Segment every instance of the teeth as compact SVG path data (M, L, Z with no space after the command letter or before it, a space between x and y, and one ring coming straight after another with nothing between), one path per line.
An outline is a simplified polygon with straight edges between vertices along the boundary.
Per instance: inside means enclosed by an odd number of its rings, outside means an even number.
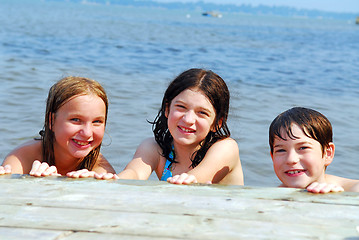
M82 146L84 146L88 144L88 142L82 142L81 140L81 142L74 139L73 141L78 144Z
M188 132L194 132L194 131L189 129L185 129L181 127L180 127L182 131L190 133Z
M288 171L289 174L296 174L302 172L302 170L296 170L292 171Z

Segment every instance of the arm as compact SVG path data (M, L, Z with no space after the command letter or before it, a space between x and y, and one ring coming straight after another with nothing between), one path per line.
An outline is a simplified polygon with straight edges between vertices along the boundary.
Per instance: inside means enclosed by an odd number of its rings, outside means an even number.
M239 152L237 143L231 138L228 138L223 140L219 141L212 145L199 165L185 174L177 175L170 179L169 180L170 183L182 184L195 183L197 182L202 183L213 183L230 184L243 185L243 174L239 156Z
M99 157L93 169L90 171L87 169L83 169L75 171L70 172L66 174L67 177L76 178L84 178L91 177L100 176L102 177L97 177L102 179L104 175L105 176L109 178L106 179L112 178L115 174L115 171L111 164L110 164L104 156L100 153Z
M159 162L161 149L160 148L153 138L148 138L141 143L137 149L132 160L128 163L124 170L117 175L121 179L130 179L147 180L150 176L153 171L157 168Z
M355 180L336 176L327 174L325 176L325 183L321 183L315 182L311 184L307 187L307 191L309 192L316 193L320 193L339 192L346 191L355 192L359 192L359 180Z
M307 187L307 191L313 193L323 193L336 192L340 192L344 191L343 187L340 186L336 184L327 183L323 183L313 182Z
M353 185L348 191L353 192L359 192L359 181L358 181L354 184Z
M32 140L28 142L27 142L19 147L10 152L5 158L2 164L2 166L4 166L8 165L11 169L11 173L16 174L29 174L32 168L32 165L35 160L40 160L42 159L41 152L42 152L41 141L36 140Z
M95 174L95 178L100 179L128 179L147 180L151 174L157 167L160 157L160 149L158 145L153 138L150 138L145 140L140 144L135 153L133 158L127 165L124 170L117 175L108 173L106 174Z

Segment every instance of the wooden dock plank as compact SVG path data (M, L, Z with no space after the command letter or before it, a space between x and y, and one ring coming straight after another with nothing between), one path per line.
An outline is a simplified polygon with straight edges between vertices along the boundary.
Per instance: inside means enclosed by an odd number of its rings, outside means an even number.
M158 238L179 239L236 239L241 238L266 239L289 239L330 239L359 238L359 234L356 228L359 224L359 193L345 193L318 195L296 189L276 188L255 188L235 186L205 185L180 186L156 181L131 181L127 180L105 181L90 179L74 179L49 177L45 178L35 178L24 175L8 175L0 177L0 232L14 233L13 229L32 229L33 233L44 231L55 236L47 239L97 239L100 234L108 239L124 236L134 239Z

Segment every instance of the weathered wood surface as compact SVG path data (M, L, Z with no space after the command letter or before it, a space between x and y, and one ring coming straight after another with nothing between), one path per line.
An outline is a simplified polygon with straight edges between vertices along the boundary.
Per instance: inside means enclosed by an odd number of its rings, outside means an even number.
M320 195L310 194L303 190L280 188L268 188L210 185L200 185L180 186L157 181L114 180L108 181L89 179L72 179L57 177L36 178L25 175L0 175L0 239L64 239L68 240L79 239L184 239L344 239L348 240L359 239L359 193L340 193Z

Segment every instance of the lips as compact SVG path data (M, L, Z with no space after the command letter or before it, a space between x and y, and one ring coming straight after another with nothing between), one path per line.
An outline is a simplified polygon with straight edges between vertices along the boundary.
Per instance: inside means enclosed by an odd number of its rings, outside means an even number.
M303 169L292 169L294 170L289 170L285 172L288 176L297 176L301 175L305 173L305 170Z
M186 133L193 133L196 131L190 128L187 128L182 126L178 126L178 128L182 131Z
M78 145L82 146L86 146L90 144L92 142L90 141L84 141L73 139L73 142L77 144Z

